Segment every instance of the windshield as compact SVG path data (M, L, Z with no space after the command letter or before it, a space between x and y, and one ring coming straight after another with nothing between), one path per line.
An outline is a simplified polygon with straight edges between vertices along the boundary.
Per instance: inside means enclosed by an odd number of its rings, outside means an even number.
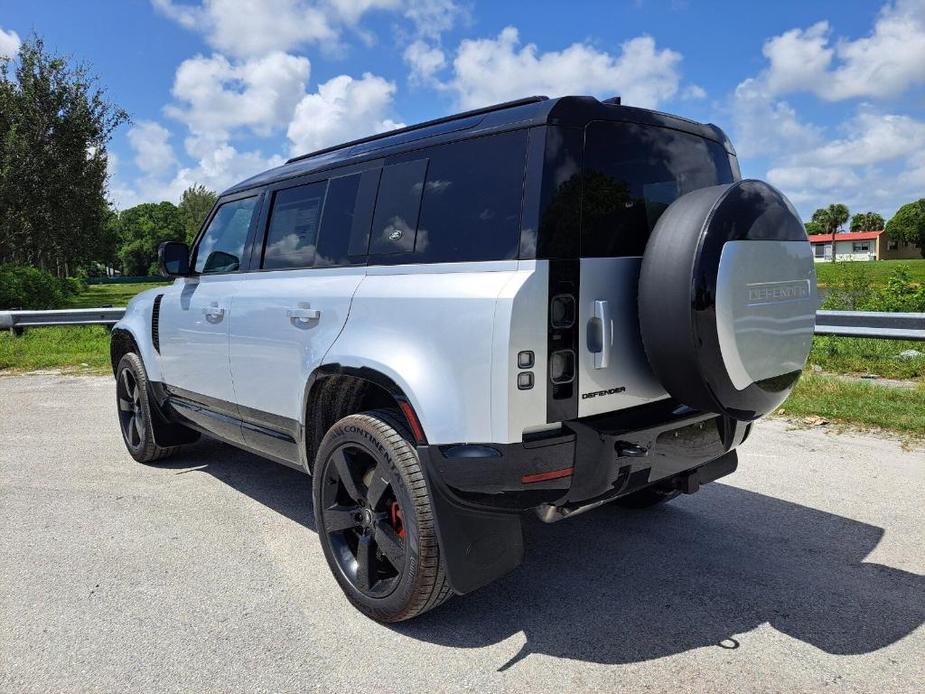
M585 132L583 171L581 230L581 256L586 257L641 256L653 227L666 208L678 197L693 190L734 181L729 156L724 147L716 142L673 129L619 122L596 121L589 124Z

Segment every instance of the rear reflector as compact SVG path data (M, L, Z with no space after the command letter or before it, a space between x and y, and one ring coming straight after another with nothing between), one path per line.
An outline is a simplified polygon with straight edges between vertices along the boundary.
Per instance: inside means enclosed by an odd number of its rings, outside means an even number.
M423 430L411 405L408 401L402 400L398 404L406 418L411 429L413 435L417 444L426 444L426 439Z
M568 468L540 473L525 475L520 479L523 484L528 484L570 476L574 473L574 467L570 467Z

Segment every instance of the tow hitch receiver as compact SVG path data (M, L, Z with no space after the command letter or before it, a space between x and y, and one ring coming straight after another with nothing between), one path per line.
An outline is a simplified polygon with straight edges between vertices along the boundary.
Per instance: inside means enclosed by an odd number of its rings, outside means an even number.
M701 485L714 481L735 471L737 467L737 452L733 450L718 458L697 468L680 474L670 480L672 488L680 491L685 494L692 494L698 491Z

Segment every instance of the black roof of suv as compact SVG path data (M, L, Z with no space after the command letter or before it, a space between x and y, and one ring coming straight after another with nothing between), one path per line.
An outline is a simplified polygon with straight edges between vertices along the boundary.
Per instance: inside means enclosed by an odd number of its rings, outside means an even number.
M535 96L461 113L364 138L292 158L281 166L273 168L232 186L224 194L229 194L342 165L385 156L400 151L485 134L542 125L581 127L594 120L623 121L671 128L720 142L733 155L732 145L722 130L713 124L704 124L657 111L621 105L614 99L602 101L590 96L567 96L551 99L544 96Z

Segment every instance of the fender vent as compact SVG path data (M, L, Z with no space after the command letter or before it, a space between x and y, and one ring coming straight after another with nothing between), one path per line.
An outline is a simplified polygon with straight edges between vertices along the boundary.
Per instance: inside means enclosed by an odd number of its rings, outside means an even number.
M151 328L152 342L155 350L159 353L160 349L159 336L159 319L160 307L163 296L163 294L158 294L154 299L152 311L152 324Z

